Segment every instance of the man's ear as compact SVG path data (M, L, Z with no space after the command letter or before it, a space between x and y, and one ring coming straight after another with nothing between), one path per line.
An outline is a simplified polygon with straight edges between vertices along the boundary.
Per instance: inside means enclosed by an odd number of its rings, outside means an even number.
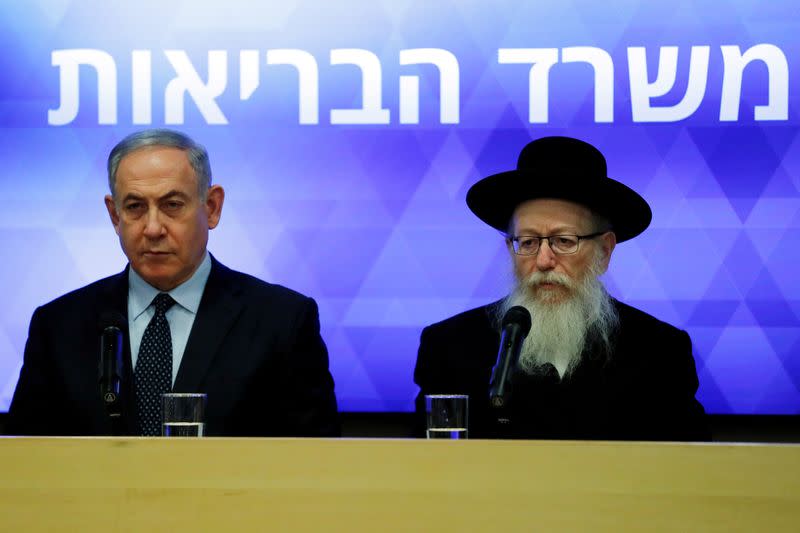
M601 261L602 270L605 274L609 265L610 259L617 242L615 233L610 231L598 237L603 255Z
M120 232L119 227L120 219L119 214L116 208L116 205L111 195L106 195L104 199L107 210L111 221L118 236Z
M208 190L205 205L209 229L214 229L218 224L220 219L225 196L224 189L219 185L212 185Z

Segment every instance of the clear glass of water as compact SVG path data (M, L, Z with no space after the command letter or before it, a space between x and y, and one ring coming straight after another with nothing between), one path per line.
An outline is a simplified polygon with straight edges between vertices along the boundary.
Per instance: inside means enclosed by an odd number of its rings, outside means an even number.
M162 436L171 437L202 437L205 432L205 411L207 395L203 393L168 393L162 395Z
M425 401L427 417L427 439L468 439L468 396L451 394L425 395Z

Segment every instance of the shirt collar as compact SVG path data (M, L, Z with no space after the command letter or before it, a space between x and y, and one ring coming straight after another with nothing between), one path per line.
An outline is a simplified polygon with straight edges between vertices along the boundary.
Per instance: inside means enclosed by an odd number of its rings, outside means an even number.
M180 285L168 292L178 305L196 315L211 268L211 259L206 250L203 260L192 276ZM129 311L133 320L137 319L150 305L157 294L162 292L145 281L134 269L129 268Z

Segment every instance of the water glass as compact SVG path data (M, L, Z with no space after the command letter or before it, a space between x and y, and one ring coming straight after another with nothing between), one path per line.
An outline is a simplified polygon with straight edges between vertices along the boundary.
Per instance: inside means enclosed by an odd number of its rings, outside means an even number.
M168 393L162 395L162 436L171 437L202 437L205 432L205 410L207 395L202 393Z
M468 435L468 395L440 394L425 396L425 401L427 417L427 439L466 439Z

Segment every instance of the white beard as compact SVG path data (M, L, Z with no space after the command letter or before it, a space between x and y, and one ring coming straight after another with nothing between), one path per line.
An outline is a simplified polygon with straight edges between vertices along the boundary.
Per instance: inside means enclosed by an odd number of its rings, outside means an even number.
M496 318L498 325L509 308L519 305L526 308L531 313L532 327L521 348L518 365L521 370L529 374L537 373L542 365L548 363L554 366L562 379L571 374L580 362L588 342L599 342L605 356L610 356L613 333L619 325L619 318L612 300L599 278L601 272L597 260L582 280L577 283L566 275L553 272L534 272L523 280L516 279L512 292L499 304ZM555 283L564 286L555 290L561 293L565 290L569 294L559 302L552 290L536 286L544 282Z

